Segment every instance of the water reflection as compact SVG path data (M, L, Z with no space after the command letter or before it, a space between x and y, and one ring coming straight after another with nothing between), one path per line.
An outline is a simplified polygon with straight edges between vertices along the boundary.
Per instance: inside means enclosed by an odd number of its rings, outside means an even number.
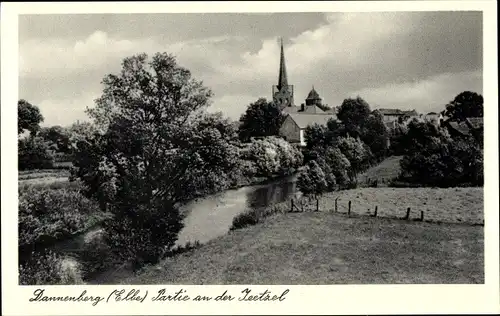
M296 192L295 177L290 177L269 184L245 187L235 190L228 190L187 204L183 208L189 213L184 222L185 228L180 232L177 245L183 245L189 242L197 241L204 243L212 239L227 233L231 226L233 218L240 213L248 209L254 209L264 207L284 201Z

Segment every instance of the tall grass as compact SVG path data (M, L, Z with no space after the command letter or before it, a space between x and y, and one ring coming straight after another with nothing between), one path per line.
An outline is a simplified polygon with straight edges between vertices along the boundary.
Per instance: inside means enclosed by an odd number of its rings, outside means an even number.
M230 230L236 230L262 222L266 218L272 216L276 214L283 214L289 211L290 207L289 200L284 202L278 203L271 206L266 207L262 208L249 209L238 215L234 218Z

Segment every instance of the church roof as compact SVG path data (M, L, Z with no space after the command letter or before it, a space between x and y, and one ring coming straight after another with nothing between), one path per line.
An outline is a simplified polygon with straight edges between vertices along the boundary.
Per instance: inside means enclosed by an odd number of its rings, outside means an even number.
M288 82L286 68L284 52L283 45L283 41L281 38L281 46L280 61L280 65L278 83L278 89L288 86Z
M307 100L312 100L321 99L319 95L314 88L314 86L311 91L309 93L306 99Z
M335 118L335 116L333 115L321 114L312 114L296 113L292 113L288 115L297 125L301 129L305 128L309 125L317 124L325 126L330 119Z

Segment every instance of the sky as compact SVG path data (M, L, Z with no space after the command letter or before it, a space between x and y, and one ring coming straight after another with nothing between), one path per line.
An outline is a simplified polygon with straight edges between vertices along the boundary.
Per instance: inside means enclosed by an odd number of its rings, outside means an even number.
M215 93L209 111L220 111L236 121L249 104L261 97L271 100L272 85L277 84L279 65L279 37L283 37L289 84L294 85L296 106L302 103L313 85L328 106L339 106L345 98L360 96L369 103L372 109L383 108L415 109L420 113L439 111L460 92L468 90L482 94L483 42L481 12L444 12L300 13L258 13L240 14L232 13L188 14L97 14L27 15L19 16L19 97L39 107L45 119L43 126L68 125L78 120L88 120L84 109L94 106L94 101L102 92L101 80L108 74L120 72L122 58L145 52L150 56L157 52L167 52L175 55L179 64L191 71L193 77L201 81Z

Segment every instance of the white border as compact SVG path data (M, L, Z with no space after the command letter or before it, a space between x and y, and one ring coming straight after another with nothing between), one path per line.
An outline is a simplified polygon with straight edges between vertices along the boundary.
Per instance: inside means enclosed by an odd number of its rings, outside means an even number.
M144 314L156 315L167 314L358 314L491 313L500 313L499 249L498 164L498 115L497 38L496 1L420 1L360 2L277 2L190 2L164 3L140 2L114 3L110 2L78 3L1 3L1 55L2 113L1 117L2 187L1 195L2 211L2 313L6 315L21 315ZM122 303L97 304L96 308L87 303L27 303L36 287L21 287L17 285L17 170L13 167L17 165L16 105L18 92L17 76L18 72L18 14L112 13L239 12L307 12L348 11L357 12L380 11L450 11L465 10L483 11L483 61L485 113L485 228L485 285L343 285L321 286L251 286L256 292L266 288L276 292L291 289L285 301L278 303L209 302L205 303L180 302L174 303ZM123 288L138 288L152 292L165 287L170 293L182 288L191 293L216 295L226 289L235 294L244 289L244 285L232 286L124 286ZM117 286L45 286L47 294L79 294L84 288L92 295L105 296Z

